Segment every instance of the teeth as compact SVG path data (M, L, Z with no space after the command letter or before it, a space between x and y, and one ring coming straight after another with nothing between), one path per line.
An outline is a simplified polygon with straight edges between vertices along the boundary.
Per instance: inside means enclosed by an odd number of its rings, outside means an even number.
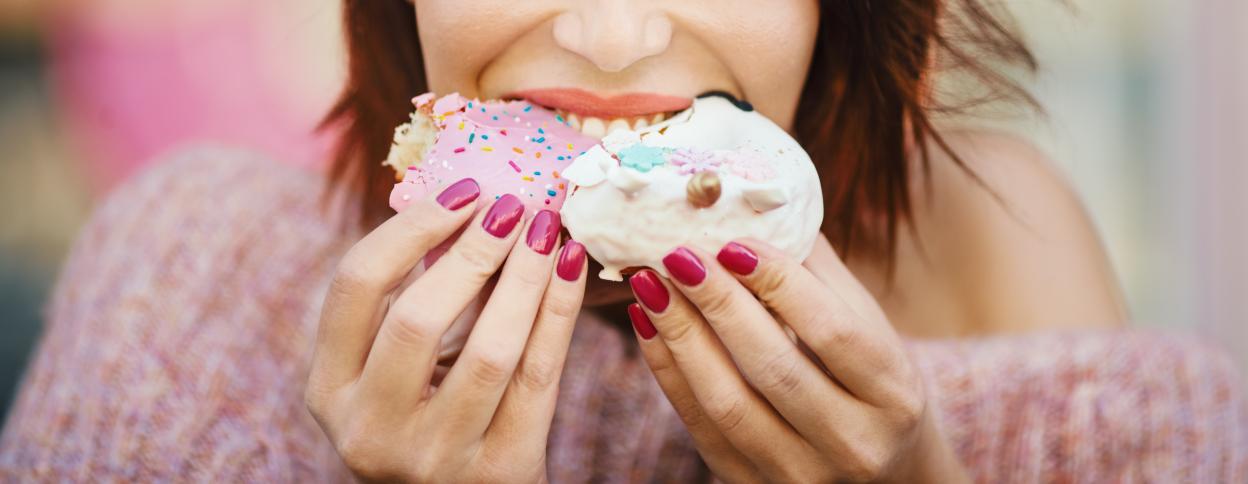
M629 130L630 128L627 120L618 118L611 121L607 126L607 133L609 133L621 130Z
M606 135L606 126L601 119L594 117L587 117L582 121L581 132L588 136L600 138Z
M600 138L615 131L622 130L640 130L669 119L668 113L657 113L650 117L637 117L604 119L596 117L582 116L562 110L556 110L556 113L564 118L569 126L588 136Z

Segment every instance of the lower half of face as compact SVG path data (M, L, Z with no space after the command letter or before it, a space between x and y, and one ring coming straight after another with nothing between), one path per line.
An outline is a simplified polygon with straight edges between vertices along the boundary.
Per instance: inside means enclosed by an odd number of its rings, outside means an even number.
M744 100L785 129L791 129L815 42L819 5L817 0L522 0L413 0L430 89L440 94L455 92L484 99L523 98L559 112L586 134L600 137L614 129L652 124L686 108L694 97L710 91L722 91ZM587 303L609 303L629 295L626 284L597 282L588 289Z

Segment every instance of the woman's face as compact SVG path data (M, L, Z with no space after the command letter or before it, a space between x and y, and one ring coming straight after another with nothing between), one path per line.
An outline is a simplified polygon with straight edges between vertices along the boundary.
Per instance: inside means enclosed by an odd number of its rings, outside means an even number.
M814 46L819 17L818 0L490 0L413 0L430 90L440 93L458 92L471 98L522 98L561 112L587 135L600 136L618 126L654 121L688 106L692 98L709 91L723 91L752 103L759 112L790 131ZM617 301L629 294L624 285L590 284L585 303L602 304Z

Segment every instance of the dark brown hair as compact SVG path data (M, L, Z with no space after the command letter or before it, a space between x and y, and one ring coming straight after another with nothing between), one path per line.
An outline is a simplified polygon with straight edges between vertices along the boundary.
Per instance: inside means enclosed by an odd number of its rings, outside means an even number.
M933 125L932 116L980 102L1010 97L1034 105L1029 95L995 68L1016 64L1034 72L1035 58L1005 21L1005 16L980 0L823 0L820 5L820 21L814 54L797 112L794 134L815 161L822 179L825 202L824 233L846 254L852 241L865 236L892 254L899 224L906 221L911 209L912 160L918 159L925 171L930 159L930 147L937 147L965 170L965 165ZM394 126L405 122L411 107L408 99L427 90L413 7L407 0L345 0L345 28L349 54L348 85L324 123L342 130L331 172L331 184L357 193L363 222L369 228L388 213L387 196L395 180L390 168L381 165L388 152ZM952 103L934 94L933 78L936 72L958 74L961 81L973 81L979 88L974 96Z

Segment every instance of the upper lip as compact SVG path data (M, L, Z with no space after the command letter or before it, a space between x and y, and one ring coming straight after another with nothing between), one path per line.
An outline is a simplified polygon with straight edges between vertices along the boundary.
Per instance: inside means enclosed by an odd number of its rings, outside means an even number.
M522 90L509 93L503 97L523 99L541 106L584 116L604 118L625 118L681 111L686 109L693 103L691 98L653 93L631 92L605 96L577 88L542 88Z

